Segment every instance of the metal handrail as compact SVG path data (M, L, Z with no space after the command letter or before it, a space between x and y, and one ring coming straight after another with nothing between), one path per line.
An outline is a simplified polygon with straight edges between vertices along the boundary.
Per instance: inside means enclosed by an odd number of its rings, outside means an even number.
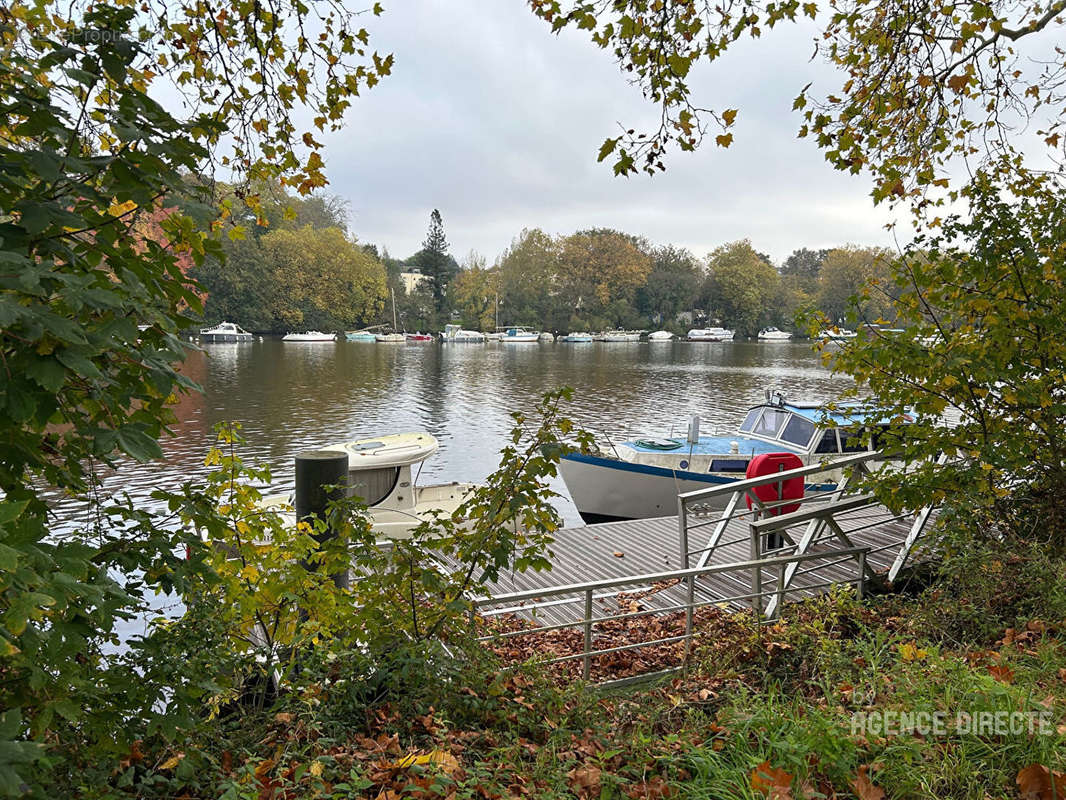
M869 549L865 547L839 548L828 553L773 557L752 561L746 561L712 565L699 568L692 568L622 577L514 592L497 595L469 598L476 608L500 602L514 602L626 586L646 586L666 580L687 578L732 571L739 571L757 566L770 567L798 560L836 555L854 555ZM525 610L536 608L537 604L523 606Z
M583 678L590 678L592 658L609 653L685 641L684 665L688 664L694 632L693 615L696 609L746 599L751 601L757 620L761 622L763 599L771 595L776 598L775 607L779 616L782 602L788 590L782 582L786 565L813 560L838 559L834 565L855 558L859 567L854 580L859 597L863 594L868 547L849 547L826 552L795 554L738 562L564 585L471 599L471 617L479 609L489 605L518 603L528 600L541 601L520 608L525 611L534 611L543 605L584 602L583 617L567 622L525 630L490 633L476 638L481 642L500 640L566 628L581 627L584 633L582 651L550 659L549 664L581 659ZM602 649L593 649L593 628L596 624L635 617L669 613L675 611L685 611L685 634ZM667 580L685 583L686 603L656 609L645 609L595 616L593 601L595 592L629 586L643 588ZM752 591L732 597L697 601L694 594L696 578L705 575L739 572L753 569ZM762 570L779 566L777 585L765 590L762 584ZM829 581L824 583L797 587L795 591L806 591L839 582ZM544 601L544 597L558 597L562 595L573 595L563 600Z

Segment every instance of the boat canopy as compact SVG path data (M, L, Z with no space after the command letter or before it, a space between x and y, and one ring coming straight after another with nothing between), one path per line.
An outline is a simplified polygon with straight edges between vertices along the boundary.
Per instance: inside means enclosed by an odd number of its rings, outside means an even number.
M428 433L401 433L350 442L321 448L324 450L345 452L349 457L349 472L371 469L407 466L424 461L438 450L439 445L436 439Z
M838 453L861 452L869 449L863 442L863 430L856 431L854 426L861 425L865 429L873 428L874 449L878 449L880 434L890 424L888 420L872 418L860 405L845 405L829 411L818 405L787 403L778 396L768 403L751 408L739 429L740 433L767 441L778 442L789 449L822 453Z

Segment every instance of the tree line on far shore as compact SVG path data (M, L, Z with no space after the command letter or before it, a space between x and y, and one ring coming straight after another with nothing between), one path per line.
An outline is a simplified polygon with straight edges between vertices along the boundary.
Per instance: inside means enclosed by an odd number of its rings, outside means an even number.
M304 198L261 188L254 198L254 214L242 198L227 198L234 207L247 209L229 216L230 235L224 238L225 263L210 259L191 272L207 295L204 317L208 322L231 320L250 330L276 333L305 329L336 330L394 324L401 330L439 331L447 321L483 331L502 325L523 325L553 331L664 328L680 332L700 324L720 324L750 336L766 325L791 327L799 312L820 310L830 321L844 319L850 297L865 294L860 307L870 321L890 316L892 299L888 250L850 245L827 249L798 248L778 267L746 239L721 245L703 259L675 245L654 245L644 237L600 227L555 237L539 229L524 229L490 267L484 256L472 250L459 262L450 254L441 214L434 209L422 249L401 260L374 245L359 243L348 230L346 202L320 193ZM424 277L405 281L401 274L413 272Z

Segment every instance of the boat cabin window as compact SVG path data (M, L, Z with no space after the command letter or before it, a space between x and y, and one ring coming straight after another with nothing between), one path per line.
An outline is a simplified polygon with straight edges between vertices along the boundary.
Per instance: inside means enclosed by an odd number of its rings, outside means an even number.
M859 431L851 431L847 432L841 431L841 450L845 453L865 452L869 449L863 441L864 431Z
M786 422L791 415L783 409L766 407L752 431L753 434L770 438L776 438Z
M801 447L806 448L815 432L815 426L813 422L801 416L793 414L786 424L781 434L780 438L784 441Z
M837 437L837 433L835 429L831 429L824 432L820 441L815 449L815 453L821 454L830 453L839 453Z
M753 430L755 423L762 411L762 407L757 407L750 410L740 428L740 432L749 433Z
M386 499L395 487L400 471L400 467L387 467L376 469L350 471L349 476L349 496L358 496L367 506L374 506Z

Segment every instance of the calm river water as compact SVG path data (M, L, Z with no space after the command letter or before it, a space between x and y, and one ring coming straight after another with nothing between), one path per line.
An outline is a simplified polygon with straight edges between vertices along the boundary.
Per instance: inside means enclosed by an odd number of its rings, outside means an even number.
M424 464L419 481L480 481L494 469L511 423L509 410L531 411L541 393L566 384L574 389L574 398L565 410L578 424L619 436L684 432L690 414L700 414L703 433L732 433L747 407L762 400L764 388L779 388L791 399L826 400L838 395L848 384L847 379L831 377L807 343L611 343L463 344L289 343L268 339L245 344L213 344L189 355L184 371L204 388L204 394L186 397L179 407L175 437L164 442L165 461L148 465L132 464L107 477L104 486L143 499L156 487L171 488L206 472L202 460L212 441L212 425L223 420L241 421L248 443L243 458L271 465L276 489L291 487L294 454L303 449L395 432L428 431L440 441L440 451ZM557 506L568 525L581 522L561 480L556 481ZM64 510L68 521L82 510L70 503Z

